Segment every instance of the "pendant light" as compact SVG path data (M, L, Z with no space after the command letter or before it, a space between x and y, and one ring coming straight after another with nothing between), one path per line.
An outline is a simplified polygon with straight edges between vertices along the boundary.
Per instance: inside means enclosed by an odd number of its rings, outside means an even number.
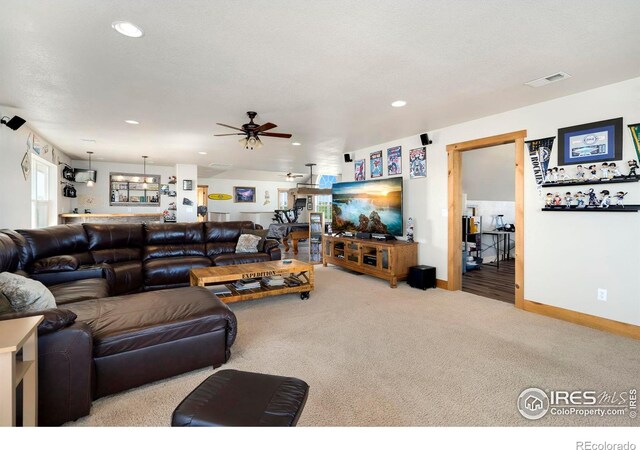
M147 190L146 189L148 188L146 174L146 158L147 160L148 156L142 156L143 160L143 189Z
M93 187L95 183L94 183L92 174L93 174L91 163L91 155L94 153L91 151L87 151L87 152L89 155L89 179L87 182L87 187Z

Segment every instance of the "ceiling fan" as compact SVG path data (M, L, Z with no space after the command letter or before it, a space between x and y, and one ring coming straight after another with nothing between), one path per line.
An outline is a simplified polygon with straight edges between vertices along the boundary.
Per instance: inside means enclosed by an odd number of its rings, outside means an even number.
M246 136L238 141L247 149L250 150L261 148L262 144L260 140L260 136L274 137L279 138L291 138L292 134L266 132L278 126L277 125L269 122L261 125L256 124L252 121L256 117L257 113L253 111L246 112L250 119L250 123L243 124L240 128L220 123L216 123L218 125L234 129L240 131L240 133L217 134L213 136L222 136L241 135Z
M290 172L285 175L286 177L286 181L295 181L296 178L300 178L304 177L304 175L296 174Z

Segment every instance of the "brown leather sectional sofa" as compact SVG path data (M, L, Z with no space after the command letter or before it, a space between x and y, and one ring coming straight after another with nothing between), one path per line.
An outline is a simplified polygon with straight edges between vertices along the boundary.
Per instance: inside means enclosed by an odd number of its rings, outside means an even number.
M204 288L188 287L190 268L244 263L280 259L278 242L266 240L263 253L235 254L235 248L242 229L254 229L253 222L209 222L177 224L78 224L19 231L3 230L0 234L0 271L11 272L43 281L54 295L58 308L44 311L45 320L39 328L39 425L58 425L88 414L93 399L206 366L217 367L228 360L237 329L235 315L217 297ZM1 321L25 314L5 314Z

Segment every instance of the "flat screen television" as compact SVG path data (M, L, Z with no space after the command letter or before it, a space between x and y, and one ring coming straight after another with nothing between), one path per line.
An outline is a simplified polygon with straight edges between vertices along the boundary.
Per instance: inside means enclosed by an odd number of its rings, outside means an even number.
M389 234L396 236L403 236L403 177L395 177L386 179L337 183L332 186L332 232L359 232Z
M94 170L82 169L74 169L74 181L77 182L86 182L91 181L96 182L96 171Z

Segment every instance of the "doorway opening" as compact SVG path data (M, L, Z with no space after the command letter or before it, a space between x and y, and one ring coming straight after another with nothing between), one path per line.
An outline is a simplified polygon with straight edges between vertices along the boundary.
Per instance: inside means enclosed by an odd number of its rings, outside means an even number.
M514 257L515 235L515 143L509 143L497 146L487 147L463 153L461 161L462 185L462 283L462 291L510 303L515 303L515 261Z
M514 171L515 181L515 213L514 220L515 232L514 247L515 251L514 284L514 303L516 308L523 309L524 305L524 206L524 140L526 136L526 130L515 132L447 145L448 169L448 272L447 289L452 290L462 290L462 272L463 256L461 252L461 238L463 234L463 223L462 219L464 205L463 200L462 177L462 156L463 152L506 144L514 144L514 151L515 167Z
M208 221L208 185L197 185L197 217L199 222Z

